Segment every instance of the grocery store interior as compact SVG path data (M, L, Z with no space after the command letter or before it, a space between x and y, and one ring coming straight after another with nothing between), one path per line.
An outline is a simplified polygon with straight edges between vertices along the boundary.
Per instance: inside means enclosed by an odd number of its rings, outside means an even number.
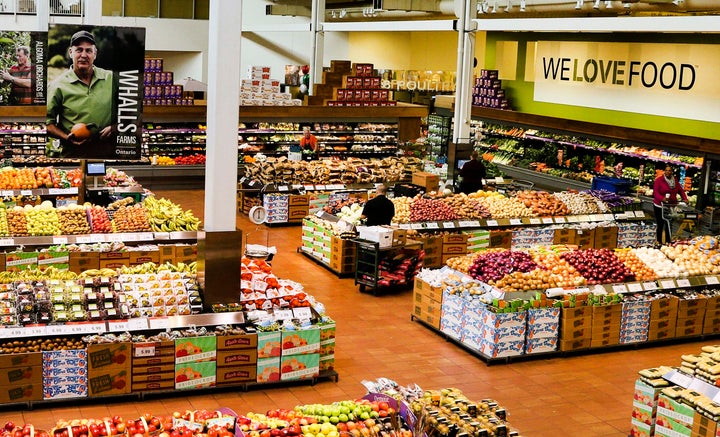
M185 427L195 427L192 435L256 437L566 436L720 436L720 108L716 73L720 67L720 8L716 0L0 0L0 148L4 151L0 173L0 420L2 437L186 436ZM48 82L67 68L66 45L77 28L95 33L79 37L98 47L97 65L143 65L136 104L142 109L141 128L115 148L120 159L62 155L40 81L29 103L16 96L21 47L28 47L32 61L46 59ZM386 185L395 213L389 226L364 226L363 208ZM463 170L476 152L484 167L483 189L476 190ZM656 232L658 212L670 238ZM365 407L374 409L370 420L359 416ZM322 429L305 426L328 421Z

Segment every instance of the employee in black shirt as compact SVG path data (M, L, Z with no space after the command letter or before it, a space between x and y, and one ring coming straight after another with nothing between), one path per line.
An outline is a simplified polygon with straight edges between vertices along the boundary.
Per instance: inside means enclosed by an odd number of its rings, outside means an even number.
M365 204L361 217L366 219L366 226L388 225L390 224L395 213L394 203L386 197L387 188L383 185L378 185L376 189L376 196Z
M477 151L473 151L471 154L470 160L464 164L459 173L462 179L460 187L462 193L469 194L481 190L483 186L483 180L486 176L486 169L483 163L478 160L479 155Z

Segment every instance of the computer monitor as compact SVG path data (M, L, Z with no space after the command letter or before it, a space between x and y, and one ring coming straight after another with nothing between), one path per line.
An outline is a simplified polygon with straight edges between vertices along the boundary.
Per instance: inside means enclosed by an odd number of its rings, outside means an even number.
M104 162L87 162L86 175L89 176L106 176L106 168Z

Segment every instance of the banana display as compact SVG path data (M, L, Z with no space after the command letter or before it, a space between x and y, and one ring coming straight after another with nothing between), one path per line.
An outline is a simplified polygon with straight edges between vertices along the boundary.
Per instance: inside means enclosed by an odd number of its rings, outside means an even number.
M149 262L138 265L121 267L118 271L121 274L143 274L156 273L164 271L197 274L197 265L195 261L189 263L180 262L176 264L165 263L163 264L157 264L153 262Z
M190 209L184 211L181 206L165 198L157 198L153 196L148 196L143 201L143 205L148 213L148 218L152 231L157 232L192 231L197 231L200 224L200 219L196 217Z
M4 271L0 272L0 284L6 284L18 281L49 280L55 279L64 281L77 279L79 275L71 271L64 270L60 270L54 267L49 267L44 270L34 269L25 270L13 272L14 271ZM114 270L104 269L112 271L112 276L116 276L117 274Z

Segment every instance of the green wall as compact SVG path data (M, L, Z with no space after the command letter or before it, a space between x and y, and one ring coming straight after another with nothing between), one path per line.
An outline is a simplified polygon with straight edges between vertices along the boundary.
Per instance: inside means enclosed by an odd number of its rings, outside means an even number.
M484 68L494 69L496 62L496 43L500 41L518 41L516 80L503 80L502 85L509 97L511 107L519 112L618 126L720 140L720 123L716 123L676 118L549 103L534 101L534 83L524 81L527 42L540 41L569 41L653 43L667 43L704 44L715 45L720 44L720 35L710 34L641 34L619 33L608 34L592 33L519 33L489 32L487 35ZM658 137L658 146L664 146L662 137Z

